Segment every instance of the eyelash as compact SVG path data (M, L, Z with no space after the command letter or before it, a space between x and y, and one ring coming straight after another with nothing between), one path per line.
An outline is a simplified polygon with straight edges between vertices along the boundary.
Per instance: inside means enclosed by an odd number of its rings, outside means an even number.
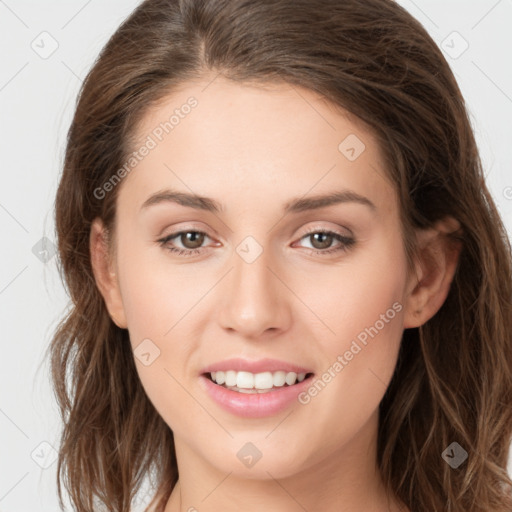
M304 234L299 240L301 240L313 234L319 234L332 235L334 239L340 242L340 245L326 250L308 249L315 254L324 256L325 255L345 251L352 247L355 243L355 239L340 234L329 230L314 229ZM182 249L168 245L170 241L178 237L183 234L190 233L194 233L204 235L209 238L208 234L204 232L196 230L184 230L169 235L163 238L158 240L161 246L170 251L180 256L189 257L200 253L202 249Z

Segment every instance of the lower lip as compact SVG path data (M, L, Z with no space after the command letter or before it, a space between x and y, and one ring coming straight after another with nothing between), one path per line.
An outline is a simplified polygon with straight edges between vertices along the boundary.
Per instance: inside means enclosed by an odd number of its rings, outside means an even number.
M297 400L297 396L307 388L311 382L312 375L302 381L292 386L284 386L265 393L254 393L250 394L233 391L215 383L204 375L200 375L200 380L201 384L212 399L222 408L227 411L240 417L255 418L270 416L283 411L292 405L293 402Z

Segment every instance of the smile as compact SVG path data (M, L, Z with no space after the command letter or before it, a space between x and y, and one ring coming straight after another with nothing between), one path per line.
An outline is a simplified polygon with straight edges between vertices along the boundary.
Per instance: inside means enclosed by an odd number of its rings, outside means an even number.
M201 369L199 376L200 386L209 398L218 406L225 411L235 416L249 418L261 418L281 413L297 404L297 396L311 385L314 374L309 368L289 362L273 359L250 360L238 358L234 358L211 364Z

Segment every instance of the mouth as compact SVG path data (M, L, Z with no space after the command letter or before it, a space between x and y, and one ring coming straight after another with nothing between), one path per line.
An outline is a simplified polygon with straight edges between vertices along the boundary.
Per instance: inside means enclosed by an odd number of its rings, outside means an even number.
M297 403L297 397L310 386L314 374L311 369L288 361L267 358L256 360L250 360L242 358L232 358L211 364L201 369L199 373L201 387L214 403L226 411L235 416L246 418L265 418L283 412Z
M226 370L228 371L215 371L203 373L202 375L218 386L235 392L249 394L264 394L278 391L284 388L290 388L308 379L312 378L314 374L310 372L276 371L267 371L255 373L244 371Z

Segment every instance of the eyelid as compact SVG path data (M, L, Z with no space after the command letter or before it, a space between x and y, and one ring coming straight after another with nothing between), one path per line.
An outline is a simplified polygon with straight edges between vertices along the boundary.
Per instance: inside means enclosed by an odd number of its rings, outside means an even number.
M322 225L313 225L312 227L308 227L306 230L299 238L302 238L307 235L312 233L321 232L330 232L335 233L343 237L348 238L352 238L356 236L353 233L349 228L345 226L337 227L333 227ZM347 232L345 235L340 229L346 230Z
M213 236L219 237L214 230L210 228L206 228L203 223L194 224L195 220L190 223L185 222L174 224L171 226L168 225L164 228L160 230L156 237L165 237L183 232L194 231L203 233L211 237L210 232L215 235ZM169 235L164 233L169 230Z

